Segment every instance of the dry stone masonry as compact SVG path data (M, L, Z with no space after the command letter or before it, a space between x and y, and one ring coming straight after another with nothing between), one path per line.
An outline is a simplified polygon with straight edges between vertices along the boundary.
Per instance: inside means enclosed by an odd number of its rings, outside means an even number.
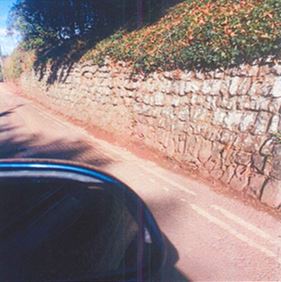
M67 115L114 133L134 136L142 140L146 145L154 148L183 164L188 168L199 171L203 176L217 180L237 190L245 192L274 208L281 208L281 144L275 136L281 129L281 65L244 65L224 71L219 70L210 72L176 71L150 74L146 79L140 75L132 75L130 68L124 62L112 63L108 60L103 67L98 67L90 62L78 63L71 68L70 72L61 67L56 83L49 85L47 81L51 70L46 70L41 79L35 71L22 77L21 83L27 93L36 93L37 99L48 100L53 107Z

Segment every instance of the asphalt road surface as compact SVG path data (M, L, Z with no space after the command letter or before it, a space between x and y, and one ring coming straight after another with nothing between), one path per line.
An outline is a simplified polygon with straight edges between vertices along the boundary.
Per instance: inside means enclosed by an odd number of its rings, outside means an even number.
M245 204L241 201L218 193L206 185L202 183L167 170L150 161L139 158L125 149L95 138L83 129L59 118L30 101L11 93L4 84L0 84L0 158L23 157L37 157L73 160L91 164L118 177L129 185L143 198L154 214L168 242L168 263L161 275L163 281L281 281L281 224L279 220L264 211L259 211L253 207Z

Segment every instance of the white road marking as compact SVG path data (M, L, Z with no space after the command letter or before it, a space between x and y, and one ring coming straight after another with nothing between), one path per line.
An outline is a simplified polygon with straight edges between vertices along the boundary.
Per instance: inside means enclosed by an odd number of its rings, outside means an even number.
M32 107L36 110L38 114L42 116L44 118L56 124L57 126L62 127L65 129L65 128L69 128L68 124L67 124L64 122L55 117L48 113L42 111L44 110L40 108L39 107L34 105L33 103L31 106Z
M268 257L272 258L281 265L281 258L276 254L272 251L257 243L248 237L240 233L232 227L216 217L209 214L208 212L194 204L190 204L191 208L200 215L205 218L210 222L217 225L218 226L237 238L241 241L245 243L249 246L253 248L254 248Z
M138 164L139 167L144 170L150 174L152 174L156 177L161 179L165 182L172 186L177 188L182 191L188 194L195 196L197 196L197 194L193 191L189 190L188 188L184 187L181 185L171 180L171 179L160 174L142 165Z
M138 166L147 172L161 179L166 182L170 185L177 188L183 192L189 194L189 195L198 196L195 192L190 190L164 176L144 166L137 163ZM43 112L43 110L39 107L32 105L39 113L40 114L46 118L65 128L65 127L69 128L71 125L71 128L76 129L73 125L67 122L61 120L55 117L48 113ZM110 151L116 154L124 160L131 160L128 156L130 153L126 151L122 152L122 153L114 148L108 148L108 146L106 147L107 151ZM90 135L87 131L81 128L79 128L79 133L93 140L97 143L97 142L94 137ZM105 156L108 156L112 158L113 157L108 154L104 153ZM127 156L129 158L126 158L126 154Z
M272 237L271 235L265 232L256 226L244 220L228 211L221 207L217 205L212 205L211 207L219 212L229 219L244 227L258 236L262 238L267 240L267 241L280 247L281 247L281 241Z

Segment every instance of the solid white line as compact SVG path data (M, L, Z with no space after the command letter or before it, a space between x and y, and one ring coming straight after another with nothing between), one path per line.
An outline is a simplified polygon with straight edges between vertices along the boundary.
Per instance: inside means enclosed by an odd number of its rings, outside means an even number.
M194 191L189 190L188 188L184 187L181 185L173 181L167 177L164 176L142 165L138 164L138 166L147 172L154 175L154 176L159 178L168 183L169 185L173 186L186 193L194 196L198 196L197 195Z
M231 220L244 227L258 236L262 238L267 240L267 241L280 247L281 247L281 242L274 238L270 235L262 230L256 226L246 221L235 215L223 208L217 205L211 205L212 208L218 211L226 217Z
M69 125L64 123L64 122L60 120L48 113L44 112L43 111L43 110L33 104L30 106L32 107L36 110L38 114L42 116L43 118L47 119L52 122L61 127L65 128L69 128Z
M172 181L167 177L155 172L151 169L149 169L142 165L138 164L137 165L149 173L161 179L166 182L170 185L175 187L184 192L190 195L197 196L197 194L193 191L189 190L188 188L184 187L179 184ZM42 107L37 107L37 105L31 105L43 116L51 120L61 126L69 128L69 126L73 126L74 125L64 122L48 113L46 113L40 108ZM112 152L120 156L120 152L119 151L112 148L107 148L107 150ZM92 139L93 138L87 131L85 132L79 132L79 133L91 138ZM121 152L122 159L127 159L123 157L124 153L122 154ZM108 154L104 153L104 154L109 156Z
M245 243L249 246L253 248L254 248L268 257L272 258L281 265L281 258L276 254L272 251L262 246L246 236L240 233L232 227L221 220L209 214L208 212L194 204L190 204L192 209L200 215L207 219L211 223L215 224L237 238L241 241Z

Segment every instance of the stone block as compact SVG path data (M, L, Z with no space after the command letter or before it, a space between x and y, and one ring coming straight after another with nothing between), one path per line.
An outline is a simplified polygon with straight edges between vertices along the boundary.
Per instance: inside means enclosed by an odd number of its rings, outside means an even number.
M198 151L198 158L202 163L206 163L212 155L212 143L208 141L202 140L201 146L199 150Z
M270 174L270 176L279 180L281 180L281 144L275 144L273 149L272 158L272 170Z
M189 81L195 77L195 75L193 71L184 71L182 75L182 80L185 81Z
M272 134L274 134L278 133L279 129L279 125L280 119L279 114L278 116L277 114L273 116L270 122L270 124L268 132Z
M173 96L173 97L171 101L171 105L174 107L178 107L180 105L181 99L177 96Z
M233 144L235 142L236 138L237 137L235 133L229 131L223 130L221 133L219 141L220 141L220 143L224 144L229 145Z
M266 140L262 145L260 149L261 154L265 156L269 156L272 155L273 151L273 149L274 143L273 138L270 138Z
M125 83L124 88L129 91L133 91L138 89L138 87L136 83L130 81L130 82Z
M186 153L191 153L189 154L193 155L192 152L194 152L197 141L197 138L194 136L189 136L191 137L187 138L186 143L186 147L185 145L186 151Z
M256 168L259 172L263 172L265 166L266 158L266 157L259 154L260 153L255 153L254 155L253 153L252 160L252 164L254 168Z
M206 99L206 106L205 104L206 108L208 108L210 110L215 111L217 110L216 101L217 101L217 97L211 96L207 96Z
M264 187L263 192L261 197L261 201L269 206L274 208L278 208L281 207L281 181L271 179L267 181Z
M257 94L262 96L266 97L270 96L274 83L274 79L272 82L272 80L268 78L269 79L267 79L262 83L260 88L257 90Z
M259 115L258 113L257 117L253 131L254 134L265 134L267 132L268 126L272 116L270 113L264 112L259 112Z
M206 77L204 72L200 71L198 71L195 73L195 77L199 80L205 80Z
M277 98L272 100L274 101L270 101L268 105L268 111L269 111L275 114L279 112L279 110L281 107L281 97ZM280 129L281 131L281 128Z
M238 164L243 165L247 165L251 163L251 153L248 153L241 151L237 153L236 152L235 158L235 162Z
M229 166L223 169L224 172L222 178L221 176L221 181L226 184L230 184L229 183L231 180L235 172L235 167L236 166L233 165Z
M255 96L258 90L261 86L261 82L259 81L254 81L251 86L249 90L248 91L248 95L252 97Z
M252 83L252 82L251 78L246 78L248 77L241 79L241 83L238 88L237 94L240 95L247 95L251 87Z
M255 112L247 112L243 114L241 120L239 127L239 130L243 132L247 132L253 129L254 127L255 122L257 115Z
M186 82L185 85L184 92L188 94L189 93L198 93L201 85L201 83L194 81L188 81L190 82Z
M217 165L217 160L212 156L204 165L206 169L210 172L214 170Z
M263 173L268 177L270 177L270 176L272 169L272 161L273 157L271 156L267 156L265 162Z
M142 100L145 105L150 105L151 104L151 100L154 98L151 98L151 95L144 95L143 93L143 100Z
M248 75L252 77L257 77L259 73L259 66L257 64L250 66L250 67L248 71Z
M186 145L185 140L179 140L177 146L177 150L181 155L184 154L185 150L185 143Z
M186 89L185 84L187 84L183 81L180 81L178 88L178 95L180 96L184 96L186 94L185 89Z
M159 92L155 94L154 97L154 104L157 106L164 106L165 100L165 95L161 92Z
M233 77L235 78L232 78L230 82L229 93L232 96L237 95L238 89L240 85L241 81L242 80L238 77Z
M249 179L248 167L244 166L241 165L236 168L235 173L230 182L230 186L236 190L240 191L244 190L244 188L248 185Z
M209 95L211 93L212 87L212 81L210 80L204 80L201 90L201 92L205 95Z
M223 176L223 172L222 169L215 169L210 172L211 177L212 177L217 180L218 180Z
M190 116L191 120L196 122L200 121L204 121L208 120L210 116L209 115L209 111L202 107L193 107L192 109L191 107Z
M272 66L271 71L272 74L279 76L281 76L281 65L279 64L274 64L276 65Z
M184 121L188 120L189 116L189 110L186 106L185 108L181 110L178 114L178 116L179 120Z
M193 105L202 105L204 102L204 96L193 94L190 100L190 103Z
M228 112L224 119L224 123L225 127L231 130L233 130L240 124L242 117L243 113L241 112Z
M277 98L281 97L281 77L277 77L274 83L273 87L271 91L271 95L275 98Z
M168 139L167 154L169 157L173 157L176 152L176 147L175 140L170 136L169 141Z
M212 80L210 95L215 96L219 96L220 94L221 87L222 85L222 81L220 80Z
M235 96L230 98L228 97L221 97L219 100L218 98L217 106L227 110L235 110L237 102L236 97L237 96Z
M266 179L265 175L257 173L252 173L252 174L250 177L249 184L247 188L247 194L248 194L253 197L257 199L260 199L261 195L262 189L266 180Z
M269 75L271 71L271 67L268 65L270 64L264 64L260 66L259 69L259 76L264 76L262 77ZM269 63L269 61L267 62Z

